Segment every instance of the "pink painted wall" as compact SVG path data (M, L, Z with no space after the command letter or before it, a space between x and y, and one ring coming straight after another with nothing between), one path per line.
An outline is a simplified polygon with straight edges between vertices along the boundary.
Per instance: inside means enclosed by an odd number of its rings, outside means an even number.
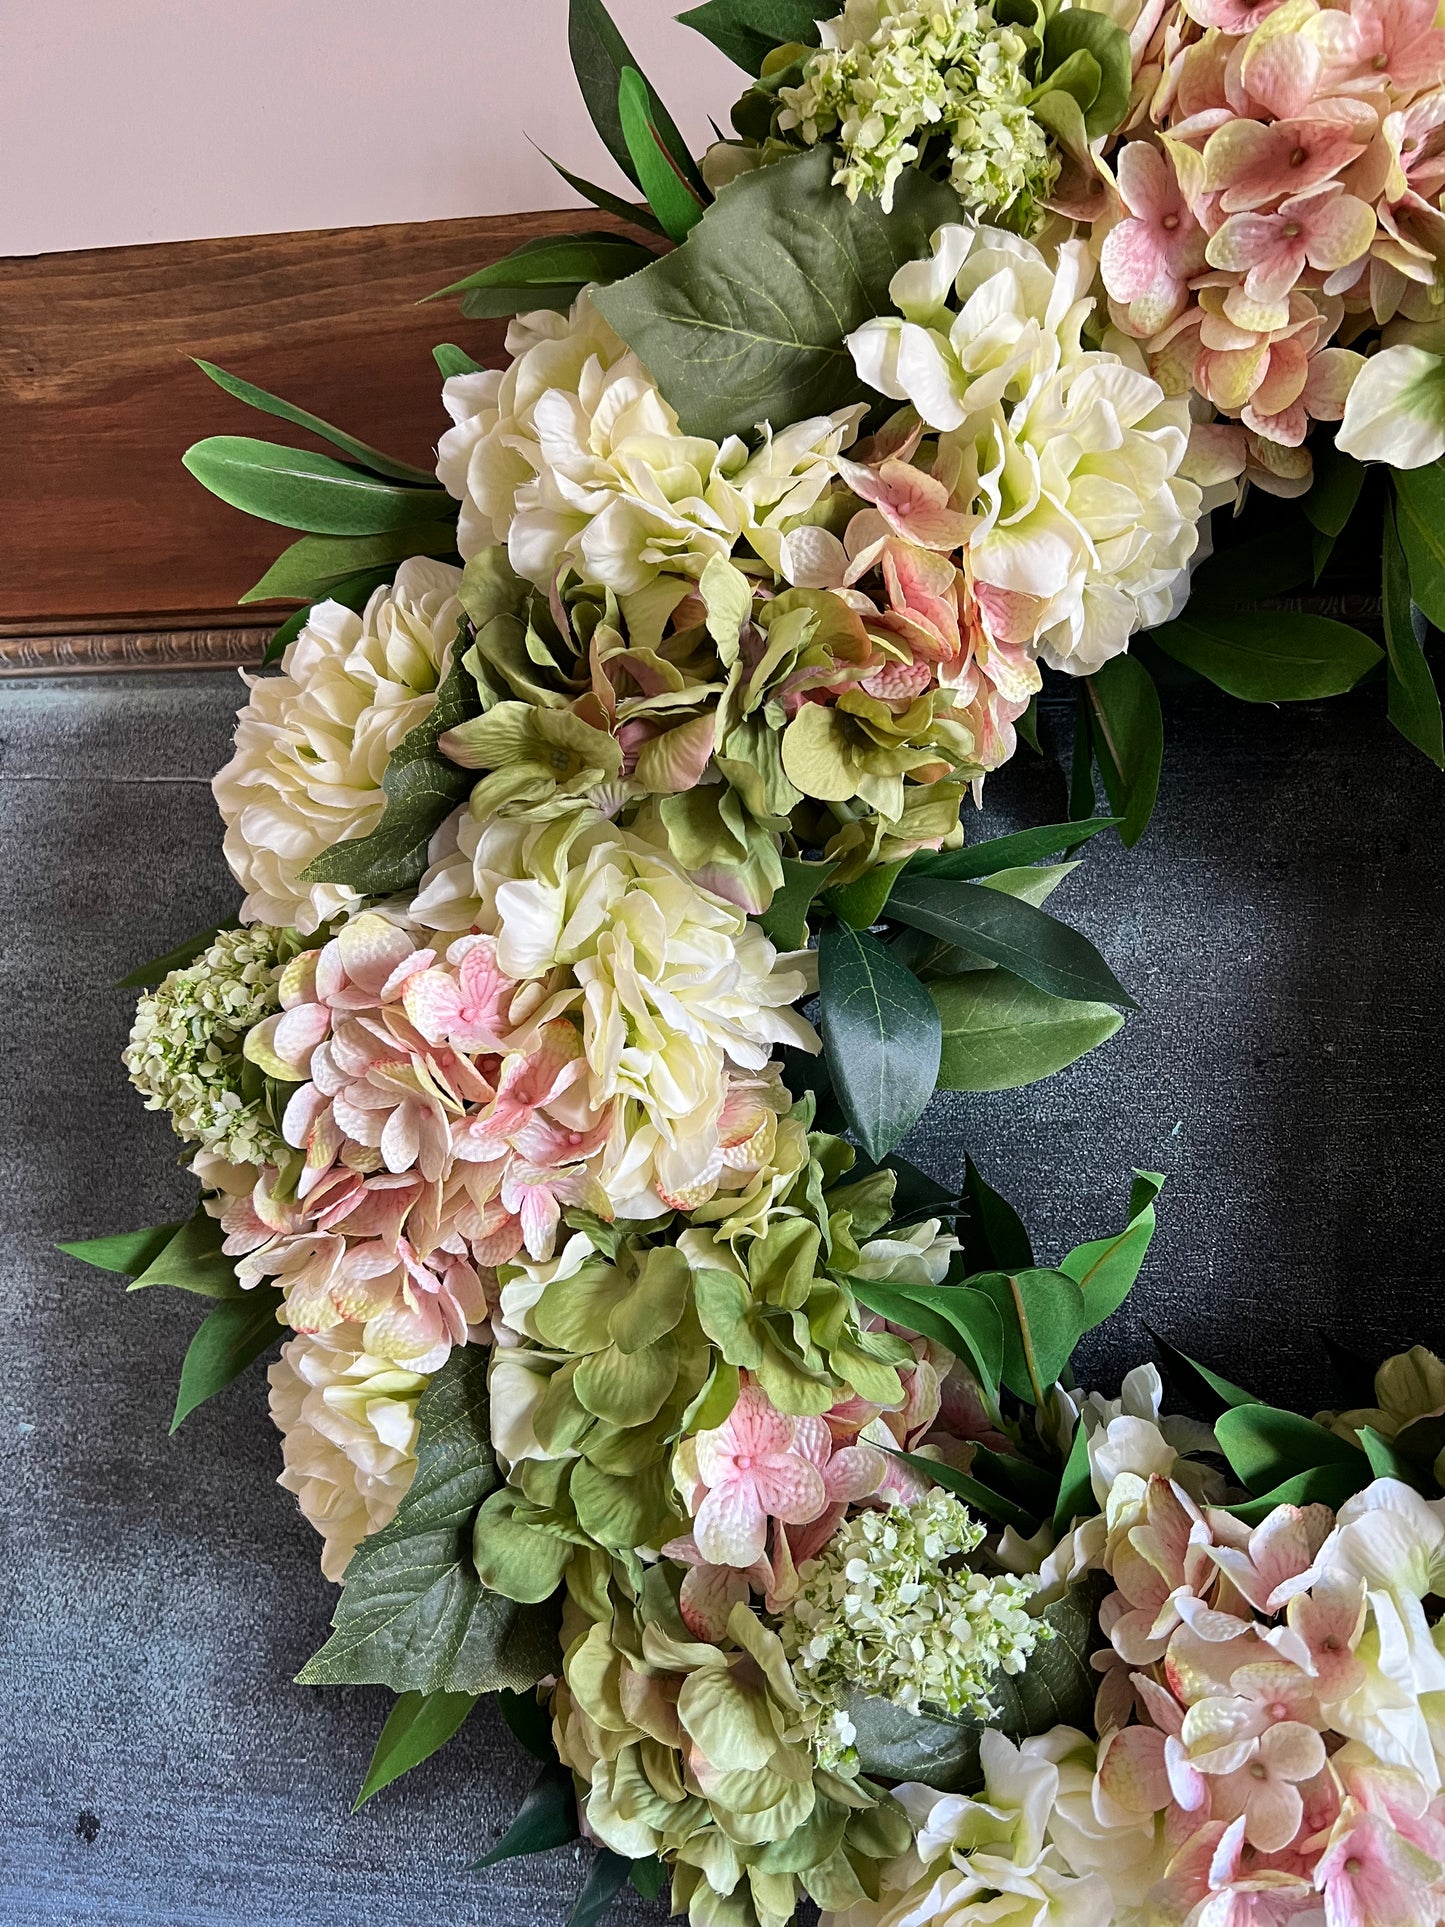
M0 118L0 255L227 235L428 219L569 205L575 199L526 138L587 177L618 189L623 184L585 116L566 54L566 0L0 0L0 66L6 102ZM721 122L745 79L720 53L672 17L688 0L611 0L616 21L695 148L707 141L709 112Z

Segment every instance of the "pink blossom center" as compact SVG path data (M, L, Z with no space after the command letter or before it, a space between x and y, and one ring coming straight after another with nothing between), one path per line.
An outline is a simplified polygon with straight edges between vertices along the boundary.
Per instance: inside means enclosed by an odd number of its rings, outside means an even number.
M1163 217L1161 224L1164 229L1171 232L1177 229L1179 225L1179 215L1170 212Z
M1297 147L1290 153L1289 164L1293 167L1297 167L1303 164L1306 158L1306 150L1302 147Z

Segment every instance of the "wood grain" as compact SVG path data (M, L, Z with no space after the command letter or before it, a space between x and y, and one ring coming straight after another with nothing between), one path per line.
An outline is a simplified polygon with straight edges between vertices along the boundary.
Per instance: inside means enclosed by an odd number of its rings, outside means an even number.
M302 433L258 415L216 388L188 359L201 355L416 463L428 464L445 422L431 347L453 339L480 360L500 359L503 324L464 321L452 300L419 307L420 299L535 235L609 225L606 217L572 211L191 242L0 260L0 634L32 640L48 629L274 627L283 611L233 606L290 538L288 532L238 514L209 496L180 466L183 449L205 434L248 433L305 443Z

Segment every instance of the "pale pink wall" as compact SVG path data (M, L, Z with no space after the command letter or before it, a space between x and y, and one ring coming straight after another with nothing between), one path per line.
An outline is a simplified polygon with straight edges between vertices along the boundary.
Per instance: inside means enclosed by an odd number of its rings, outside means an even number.
M566 54L566 0L0 0L0 64L5 100L0 116L0 255L566 206L574 198L528 142L529 137L577 172L617 189L622 183L584 114ZM722 120L745 78L709 44L672 18L688 0L613 0L612 14L695 148L707 140L707 114Z

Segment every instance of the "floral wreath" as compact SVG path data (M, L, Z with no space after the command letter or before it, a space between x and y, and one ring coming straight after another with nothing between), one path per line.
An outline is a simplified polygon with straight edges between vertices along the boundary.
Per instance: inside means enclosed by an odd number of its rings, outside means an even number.
M466 317L511 317L504 370L437 348L447 414L434 477L205 362L220 387L338 452L220 436L187 453L193 475L234 507L300 532L246 600L291 601L214 785L242 916L149 966L125 1062L149 1107L167 1112L203 1192L190 1221L64 1247L106 1270L213 1300L184 1360L175 1423L285 1338L268 1376L285 1469L340 1598L305 1684L382 1683L397 1695L361 1791L367 1798L441 1747L487 1692L541 1767L520 1814L479 1866L584 1836L598 1847L572 1920L591 1924L626 1879L704 1927L784 1927L806 1896L838 1927L1422 1927L1445 1921L1445 1364L1422 1348L1386 1361L1351 1412L1281 1411L1172 1348L1130 1372L1114 1400L1076 1386L1071 1354L1123 1302L1147 1256L1162 1178L1136 1173L1124 1226L1040 1264L1018 1217L971 1163L950 1190L896 1154L936 1088L999 1091L1045 1078L1115 1032L1132 1000L1092 944L1042 906L1096 833L1143 834L1162 768L1161 671L1267 703L1343 692L1384 663L1390 719L1443 768L1442 712L1423 644L1445 611L1445 43L1432 0L846 0L709 0L684 17L750 74L726 137L696 162L599 0L571 0L570 49L590 118L628 185L616 192L564 175L609 225L535 240L455 285ZM970 842L965 803L1035 730L1045 671L1077 679L1070 820ZM1340 539L1381 546L1384 642L1298 605Z

